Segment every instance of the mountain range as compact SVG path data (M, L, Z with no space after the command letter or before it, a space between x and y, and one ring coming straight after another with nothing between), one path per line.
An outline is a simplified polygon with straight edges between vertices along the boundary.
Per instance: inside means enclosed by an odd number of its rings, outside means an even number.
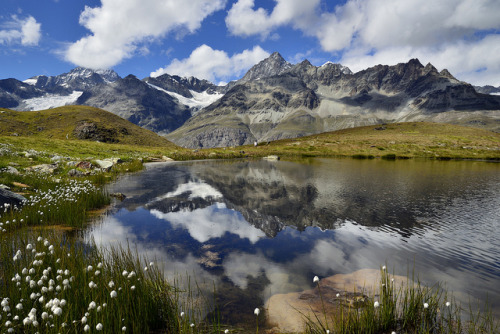
M148 77L141 80L132 75L122 78L113 70L93 70L79 67L58 76L36 76L26 80L8 79L0 80L0 107L18 110L41 110L69 104L87 105L104 109L147 129L151 130L182 146L194 148L205 147L234 146L284 138L290 138L357 126L408 121L432 121L480 127L500 132L500 88L490 86L476 87L456 79L446 70L438 71L432 64L422 65L416 58L393 66L379 65L354 73L347 67L329 62L321 66L314 66L307 60L295 65L286 61L279 53L275 52L254 66L240 79L221 87L193 77L185 78L167 74L157 77Z

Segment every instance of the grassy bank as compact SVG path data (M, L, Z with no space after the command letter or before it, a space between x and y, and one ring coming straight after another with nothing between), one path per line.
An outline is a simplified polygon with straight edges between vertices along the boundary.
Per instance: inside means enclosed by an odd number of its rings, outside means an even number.
M270 142L261 143L256 147L249 146L242 148L251 155L269 155L274 154L285 157L302 156L308 157L323 156L348 157L366 159L373 158L396 159L418 158L437 159L473 159L500 160L500 134L480 129L446 124L415 122L411 123L397 123L348 129L293 139L287 139Z

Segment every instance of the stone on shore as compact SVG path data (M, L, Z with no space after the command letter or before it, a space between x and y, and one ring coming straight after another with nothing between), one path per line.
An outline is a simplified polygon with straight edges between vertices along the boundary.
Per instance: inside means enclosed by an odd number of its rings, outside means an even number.
M6 206L4 205L11 206L15 206L20 207L23 203L27 201L28 200L24 197L20 195L5 189L1 188L0 189L0 205L2 208Z

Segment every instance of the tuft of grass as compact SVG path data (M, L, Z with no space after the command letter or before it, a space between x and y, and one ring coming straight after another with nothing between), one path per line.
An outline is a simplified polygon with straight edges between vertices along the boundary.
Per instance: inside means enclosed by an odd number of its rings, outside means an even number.
M334 314L323 314L323 317L317 315L313 318L306 317L306 334L312 334L337 333L342 334L361 333L371 334L394 333L424 333L429 334L452 333L497 333L500 329L500 323L496 321L488 308L484 311L479 311L479 307L475 308L469 306L468 313L465 320L461 319L465 310L450 297L445 289L439 285L431 287L422 286L420 282L409 279L404 283L398 286L383 266L381 270L381 278L378 284L378 290L369 298L369 302L360 306L352 306L347 302L339 302L338 312Z

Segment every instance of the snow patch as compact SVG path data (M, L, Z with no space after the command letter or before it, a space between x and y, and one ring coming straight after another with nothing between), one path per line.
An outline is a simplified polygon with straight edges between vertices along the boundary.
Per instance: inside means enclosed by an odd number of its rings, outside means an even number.
M189 90L193 97L189 98L183 96L177 93L165 90L155 85L148 83L151 87L164 92L177 99L180 103L189 107L190 108L198 110L202 109L213 103L219 99L224 95L220 93L211 94L206 91L200 93L192 90Z
M29 111L35 111L49 109L63 106L77 102L75 101L84 93L81 91L73 91L73 93L69 95L47 94L43 96L24 100L23 102L24 106L23 109Z
M490 93L490 95L493 95L500 96L500 92L494 92Z
M36 85L38 79L36 78L30 78L23 81L23 82L30 85Z

